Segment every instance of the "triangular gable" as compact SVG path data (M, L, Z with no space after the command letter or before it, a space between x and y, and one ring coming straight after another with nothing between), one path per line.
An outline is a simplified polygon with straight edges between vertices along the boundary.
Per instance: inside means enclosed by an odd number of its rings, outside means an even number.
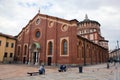
M37 21L35 20L39 18L46 19L50 19L54 21L61 22L67 24L71 24L69 25L74 24L76 24L76 26L79 21L75 20L77 19L69 20L68 20L56 17L43 14L39 13L37 13L33 18L33 19L28 22L28 23L21 31L17 36L18 36L22 33L25 28L26 30L26 26L27 27L35 21Z

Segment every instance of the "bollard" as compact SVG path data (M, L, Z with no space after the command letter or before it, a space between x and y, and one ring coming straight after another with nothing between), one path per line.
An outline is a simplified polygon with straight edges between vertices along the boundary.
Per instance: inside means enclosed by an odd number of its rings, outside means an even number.
M107 69L109 69L109 63L107 63Z
M82 66L79 66L79 73L82 73Z

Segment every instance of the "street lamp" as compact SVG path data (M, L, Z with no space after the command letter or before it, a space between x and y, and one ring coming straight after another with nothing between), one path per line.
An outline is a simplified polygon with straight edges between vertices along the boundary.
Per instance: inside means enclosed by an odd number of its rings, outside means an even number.
M116 50L117 55L117 59L119 59L119 41L117 39L117 52Z
M119 50L119 41L117 39L117 47Z

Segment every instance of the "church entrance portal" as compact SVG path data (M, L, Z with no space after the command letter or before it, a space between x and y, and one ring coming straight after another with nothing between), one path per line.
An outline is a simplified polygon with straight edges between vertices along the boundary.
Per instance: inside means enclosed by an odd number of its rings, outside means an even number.
M30 48L29 59L29 64L38 65L39 64L40 54L40 47L39 43L34 43L30 46L29 50Z

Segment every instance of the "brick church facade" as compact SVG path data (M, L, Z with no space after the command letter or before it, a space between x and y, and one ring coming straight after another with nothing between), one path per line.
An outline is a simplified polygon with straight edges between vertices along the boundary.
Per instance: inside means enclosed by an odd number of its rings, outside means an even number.
M15 59L17 62L25 64L26 63L34 65L44 64L47 65L56 65L60 64L77 65L81 65L94 64L103 63L107 61L108 57L108 49L85 38L80 35L77 34L79 29L78 30L79 25L77 24L79 23L76 19L72 20L67 20L56 17L51 16L39 13L30 21L29 22L21 31L16 37L17 37L16 46L16 50Z

